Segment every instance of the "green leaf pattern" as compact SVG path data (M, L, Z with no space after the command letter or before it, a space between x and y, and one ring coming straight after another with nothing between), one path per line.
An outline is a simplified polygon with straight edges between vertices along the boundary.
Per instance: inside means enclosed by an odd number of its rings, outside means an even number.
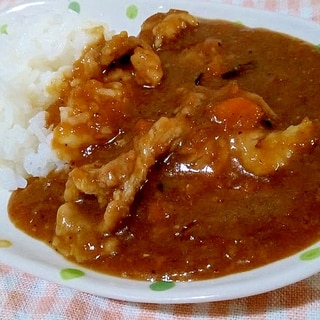
M305 261L313 260L319 258L320 256L320 247L315 247L317 248L314 248L305 252L300 255L300 260Z
M80 13L81 9L80 5L77 1L73 1L69 3L68 8L69 9L75 11L76 13Z
M63 280L69 280L82 277L86 274L81 270L72 268L65 268L60 270L60 275Z
M165 291L171 289L175 286L175 282L171 281L158 281L150 284L149 288L153 291Z
M138 15L138 7L135 5L131 5L127 7L126 12L126 16L130 19L135 19Z
M8 248L12 246L12 245L11 241L4 239L0 239L0 248Z
M2 24L4 25L0 25L0 34L8 34L7 29L8 25L6 24Z

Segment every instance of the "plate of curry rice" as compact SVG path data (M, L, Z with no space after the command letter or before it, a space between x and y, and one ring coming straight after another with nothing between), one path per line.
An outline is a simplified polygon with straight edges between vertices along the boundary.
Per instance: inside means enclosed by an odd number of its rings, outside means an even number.
M0 147L0 262L56 283L100 296L134 302L157 303L193 303L233 299L264 293L299 281L320 272L320 116L319 105L320 73L319 26L309 21L264 11L218 4L213 1L95 1L0 1L0 45L2 52L0 63L0 131L2 139Z

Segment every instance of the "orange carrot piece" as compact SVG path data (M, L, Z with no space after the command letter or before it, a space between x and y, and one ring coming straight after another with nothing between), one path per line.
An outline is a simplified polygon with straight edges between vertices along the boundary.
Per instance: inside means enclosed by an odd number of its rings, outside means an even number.
M225 100L221 102L217 105L212 108L212 114L215 118L216 122L224 123L227 129L249 129L255 127L257 123L261 118L263 116L263 112L262 108L252 101L246 98L242 97L236 97Z

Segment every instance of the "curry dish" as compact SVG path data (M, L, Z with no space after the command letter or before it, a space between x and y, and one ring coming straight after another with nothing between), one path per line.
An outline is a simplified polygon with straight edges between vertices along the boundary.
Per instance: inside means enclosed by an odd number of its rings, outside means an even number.
M144 23L137 38L121 31L109 40L104 39L102 30L96 29L97 41L84 49L82 57L74 63L73 70L54 90L59 90L60 98L49 108L47 121L54 129L53 148L69 165L63 172L51 172L47 178L29 178L27 187L12 194L8 207L10 217L14 224L28 234L47 243L68 259L103 273L136 279L185 281L211 278L252 269L293 254L320 239L320 150L318 146L320 105L320 52L316 47L285 35L261 29L251 29L241 24L224 21L199 19L183 11L172 10L149 17Z

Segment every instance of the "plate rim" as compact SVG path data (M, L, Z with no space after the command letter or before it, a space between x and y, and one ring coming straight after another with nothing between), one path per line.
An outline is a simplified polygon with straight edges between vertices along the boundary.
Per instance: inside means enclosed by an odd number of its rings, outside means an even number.
M46 252L50 250L49 256L54 258L56 263L48 266L45 260L34 261L26 267L24 255L18 257L16 251L12 252L12 248L0 248L0 261L3 263L55 283L78 290L103 297L132 302L155 303L164 304L211 302L246 297L263 293L289 285L314 275L320 271L320 264L313 261L303 262L304 272L299 275L295 273L297 267L287 270L286 275L291 273L291 277L286 277L280 272L268 279L270 280L262 289L253 284L266 270L270 270L271 264L276 270L299 258L302 252L320 246L320 241L294 255L253 270L237 274L214 279L198 281L179 283L171 290L160 292L154 292L147 288L151 282L125 279L106 275L83 268L68 261L63 258L46 245L28 236L12 226L10 230L19 233L19 239L23 240L28 237L28 243L32 243L33 247ZM288 23L293 26L296 32L292 35L314 44L320 43L319 39L309 32L302 37L298 25L311 30L320 30L320 26L312 21L268 11L226 4L216 3L212 0L199 0L195 11L215 7L219 15L222 10L231 12L234 17L238 11L246 15L244 24L255 28L254 21L263 15L268 20L267 24L281 20L281 28L271 29L282 33ZM19 14L32 7L37 8L50 4L59 5L67 2L66 0L20 1L14 2L14 5L0 12L0 17L10 14ZM67 267L85 270L87 276L83 278L70 280L62 280L58 273L52 274L47 271L57 271L58 265L63 264ZM167 8L175 3L180 8L195 7L195 0L162 0L155 3L150 1L150 6L158 10ZM242 282L244 276L251 285L244 290L233 291L233 293L222 291L217 292L212 289L222 288L231 281ZM83 279L93 279L95 284L101 283L101 277L108 280L109 292L104 291L105 287L101 286L99 290L87 284ZM3 201L10 193L0 190L0 205L1 211L5 210ZM191 296L184 292L187 287L202 292ZM7 226L11 222L0 214L0 226ZM122 5L132 4L130 0L117 0ZM259 20L260 27L265 27L265 21ZM144 0L134 0L138 4L145 4ZM207 284L205 290L200 287L203 283ZM184 289L175 295L175 291L180 288ZM94 0L89 3L103 2L100 0ZM6 232L0 231L0 238ZM116 292L110 292L110 289L116 289ZM131 291L127 292L128 284ZM119 283L125 286L119 288ZM212 284L213 288L207 286ZM114 27L110 24L111 29Z

